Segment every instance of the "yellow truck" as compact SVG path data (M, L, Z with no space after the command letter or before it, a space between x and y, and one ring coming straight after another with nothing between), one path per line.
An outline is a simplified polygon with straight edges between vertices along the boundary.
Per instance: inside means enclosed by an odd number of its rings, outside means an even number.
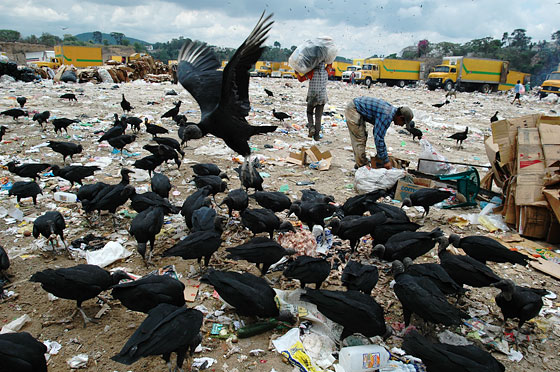
M260 77L271 77L273 71L278 71L280 67L280 62L261 61L257 61L255 65L255 67L256 75Z
M48 62L38 62L37 67L49 67L56 70L61 65L73 65L77 67L101 66L103 63L101 47L64 46L54 46L55 57L50 59Z
M410 60L390 59L380 58L365 59L362 65L354 70L355 80L358 84L364 84L369 87L376 82L380 82L385 83L390 86L396 85L401 87L418 82L424 65L420 61ZM350 69L342 74L343 81L348 81L351 79L352 69Z
M560 66L559 64L557 71L553 71L541 85L541 90L539 94L541 99L545 97L549 94L555 94L560 96Z
M449 57L444 57L441 65L436 66L434 70L428 75L427 85L430 91L439 88L443 88L448 91L454 88L458 80L460 80L460 89L468 91L478 90L484 93L492 91L497 91L499 84L506 83L509 70L509 62L505 61L472 57L453 56Z
M530 83L530 79L531 75L530 74L512 70L510 70L507 75L506 83L500 83L498 87L498 91L505 91L513 89L517 82L517 81L521 81L523 85Z
M342 80L342 75L347 69L351 64L347 62L344 62L336 61L332 63L332 66L327 69L328 74L328 78L331 80Z

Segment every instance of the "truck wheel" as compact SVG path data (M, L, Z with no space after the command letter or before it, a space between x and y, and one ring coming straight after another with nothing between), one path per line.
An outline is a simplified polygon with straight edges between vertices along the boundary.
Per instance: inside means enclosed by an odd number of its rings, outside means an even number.
M489 93L490 93L491 89L490 85L488 84L483 84L480 90L481 92L486 94Z
M444 83L443 87L445 91L449 91L453 89L454 86L453 81L449 80L448 80Z
M428 85L428 90L433 91L436 89L436 88L437 87L433 86Z
M404 80L399 80L397 84L399 86L397 87L404 88L406 84Z
M369 77L368 76L365 80L365 84L369 89L372 84L372 79Z

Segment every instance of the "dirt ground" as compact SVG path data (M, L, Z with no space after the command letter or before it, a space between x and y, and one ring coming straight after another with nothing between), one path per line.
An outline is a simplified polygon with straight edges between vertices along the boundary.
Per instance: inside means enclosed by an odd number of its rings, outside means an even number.
M302 195L296 181L313 181L315 190L334 196L339 204L354 195L354 162L347 130L343 118L344 108L349 99L363 95L382 98L397 106L408 105L413 109L417 128L422 130L426 139L450 161L483 165L488 164L483 142L484 134L490 132L490 117L498 110L500 118L515 117L533 113L556 114L559 104L540 101L534 96L524 96L522 106L510 105L512 96L503 94L460 93L441 109L431 106L444 101L444 92L415 88L349 86L340 82L328 82L329 103L325 109L333 115L324 117L323 137L317 144L322 151L330 150L333 155L332 167L326 172L284 162L289 152L314 143L306 137L305 101L307 86L294 80L253 78L249 89L253 108L247 120L253 125L278 124L280 128L272 134L252 137L253 152L264 158L265 190L276 191L286 184L289 188L288 195L294 200ZM19 207L24 214L24 221L15 221L6 216L1 219L0 243L10 254L12 282L8 289L16 295L0 303L0 320L3 325L27 313L31 319L22 329L42 341L56 341L62 345L60 352L50 357L49 371L69 371L66 360L83 352L89 356L86 371L150 371L167 370L160 357L145 358L129 367L111 361L144 318L144 314L128 311L117 301L109 300L110 309L100 317L98 324L90 324L84 329L79 315L70 323L45 326L43 322L65 318L74 310L75 302L61 299L51 301L37 283L28 282L29 277L36 271L85 263L84 259L69 260L63 253L54 256L49 252L41 252L46 240L23 236L35 218L46 211L57 209L65 215L67 225L66 234L68 243L91 232L119 242L134 253L128 259L112 264L108 268L122 267L137 275L149 273L136 251L136 242L127 232L131 219L120 213L116 232L108 215L102 215L102 224L92 232L85 221L79 203L60 203L53 200L54 191L69 186L66 181L42 176L40 184L44 191L35 208L30 199L23 200ZM135 82L115 86L111 84L54 85L50 82L36 83L0 83L0 110L16 107L15 96L26 96L30 117L14 122L8 117L0 117L0 124L9 128L0 147L0 161L2 165L15 158L22 162L37 161L62 165L61 156L44 147L32 148L51 139L60 140L49 123L45 132L31 118L34 111L50 110L52 117L80 118L81 122L69 128L70 141L81 143L85 150L73 160L83 165L110 159L107 166L86 182L118 182L121 164L131 169L133 161L149 154L141 147L151 139L143 127L136 141L127 148L129 156L114 155L107 143L99 144L95 132L111 126L113 113L123 114L119 104L122 92L134 107L133 116L147 116L169 129L171 136L176 136L177 126L168 119L159 119L178 99L182 100L181 111L192 121L198 121L199 110L195 101L181 86ZM287 330L273 331L238 342L240 353L224 358L229 348L224 340L208 337L213 322L208 319L203 327L203 351L195 357L212 357L218 361L210 369L217 371L289 371L293 370L270 345L270 338L283 334ZM548 314L524 327L525 332L530 331L529 340L520 343L521 361L515 363L502 353L494 351L493 355L503 363L508 371L560 371L560 327L554 314ZM227 149L219 139L207 137L187 144L185 160L179 171L175 165L162 166L174 186L171 201L179 206L193 190L191 163L214 162L228 173L230 190L238 187L236 154ZM388 285L392 279L388 264L369 259L371 241L360 244L359 257L362 262L375 262L380 268L380 280L372 294L385 309L387 321L397 330L403 324L401 305ZM186 278L197 267L194 260L186 261L179 258L162 258L160 254L187 233L183 218L179 215L166 218L166 223L156 243L154 261L158 267L173 264L180 275ZM559 295L558 281L531 268L491 263L491 267L501 276L513 279L517 284L544 287ZM493 299L498 290L483 288L469 291L463 304L465 309L476 310L479 318L494 325L501 325L501 314ZM211 262L211 266L221 269L240 269L258 273L254 265L226 260L224 249L247 239L251 234L241 229L237 220L233 220L224 235L224 244ZM386 138L390 154L412 161L413 169L422 149L418 141L412 141L411 136L391 127ZM486 233L481 227L469 226L461 230L447 222L450 216L479 212L475 210L432 210L422 230L430 230L439 225L446 233L473 234ZM212 288L202 283L195 302L188 306L203 305L212 311L220 308L221 303L212 296ZM137 170L130 181L139 191L147 191L150 185L147 172ZM288 281L276 272L267 274L277 288L294 289L298 287L297 281ZM460 149L447 136L462 130L469 126L469 137ZM0 206L9 211L17 204L4 189L0 194ZM333 271L324 288L340 289L340 272ZM90 317L100 311L101 305L90 299L82 306ZM272 108L289 113L293 117L281 123L272 116ZM67 92L77 93L78 103L69 103L57 98ZM437 254L433 251L420 258L418 262L435 262ZM400 347L402 339L394 335L387 340L387 345ZM3 169L0 175L11 182L21 180ZM413 220L419 220L422 212L410 208L408 212ZM559 304L557 299L548 302L548 308L557 311ZM463 326L450 330L465 336L468 330ZM252 357L248 351L262 348L265 353ZM368 152L375 154L373 141L370 137ZM239 319L232 310L226 310L227 317ZM263 88L271 89L275 96L268 98ZM164 94L173 88L178 96ZM218 203L226 195L217 195ZM132 211L127 203L122 209ZM246 324L255 321L245 317ZM510 328L517 324L509 321Z

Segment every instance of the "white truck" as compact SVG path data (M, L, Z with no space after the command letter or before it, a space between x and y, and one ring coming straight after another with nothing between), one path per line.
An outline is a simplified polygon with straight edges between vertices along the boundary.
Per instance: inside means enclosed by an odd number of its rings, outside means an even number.
M37 52L25 52L26 62L27 65L32 65L37 63L38 62L47 62L51 60L51 58L55 58L55 52L53 51L39 51Z

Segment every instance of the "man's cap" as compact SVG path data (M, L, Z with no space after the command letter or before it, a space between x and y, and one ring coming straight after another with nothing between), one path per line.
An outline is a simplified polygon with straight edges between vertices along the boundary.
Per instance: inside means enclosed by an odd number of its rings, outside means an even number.
M401 106L403 107L400 107L400 113L405 119L405 124L407 124L411 122L414 116L412 111L409 107L405 106Z

